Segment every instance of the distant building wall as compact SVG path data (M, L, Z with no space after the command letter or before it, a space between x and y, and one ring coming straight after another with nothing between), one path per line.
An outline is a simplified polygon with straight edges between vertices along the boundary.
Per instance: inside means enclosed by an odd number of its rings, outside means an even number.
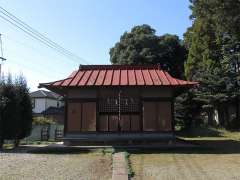
M33 101L33 112L36 113L40 113L46 109L46 102L45 98L34 98Z
M65 104L64 103L58 100L56 100L48 98L33 98L33 100L32 100L34 104L33 105L33 112L36 113L40 113L44 111L50 107L61 107Z
M45 106L46 109L45 110L50 107L58 107L60 105L57 100L51 99L46 98L45 101L46 99L46 108Z

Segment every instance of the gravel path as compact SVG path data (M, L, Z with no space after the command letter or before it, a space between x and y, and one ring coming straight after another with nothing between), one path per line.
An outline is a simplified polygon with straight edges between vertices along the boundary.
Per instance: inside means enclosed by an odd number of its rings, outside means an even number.
M239 154L166 154L138 154L130 156L131 165L135 175L133 179L136 180L158 180L162 179L167 180L240 180L240 158Z
M0 153L0 180L66 180L73 180L77 179L82 180L106 180L111 179L112 172L111 165L111 155L103 155L99 153L79 154L63 154L57 155L47 154L38 154L16 153Z

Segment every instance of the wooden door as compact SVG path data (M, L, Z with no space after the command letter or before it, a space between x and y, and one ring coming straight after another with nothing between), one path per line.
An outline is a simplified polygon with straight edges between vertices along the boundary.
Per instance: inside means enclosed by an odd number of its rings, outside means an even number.
M130 115L122 115L120 120L119 118L119 128L120 126L119 131L130 131L130 125L131 127L130 120Z
M108 118L109 122L109 131L116 132L114 131L118 131L118 120L119 122L118 118L119 119L118 115L109 115L109 120Z
M108 115L100 115L99 117L98 126L98 130L101 131L108 131L108 123L109 125L108 119Z
M143 102L143 130L146 131L157 131L158 127L157 129L157 113L156 102Z
M82 112L81 114L82 110L81 112L82 104L80 103L76 103L70 102L72 103L68 103L67 120L68 120L67 123L67 131L69 132L80 131L81 129L81 118Z
M172 115L171 108L171 102L165 101L161 102L144 102L143 104L144 108L143 113L143 130L146 131L171 131Z
M171 124L172 118L171 106L171 102L158 102L157 105L158 112L157 114L158 130L161 131L170 131L172 126Z
M140 123L141 120L140 115L131 115L131 131L136 131L137 132L141 131L141 121Z
M86 103L82 103L82 131L96 131L96 103L94 102L84 102Z

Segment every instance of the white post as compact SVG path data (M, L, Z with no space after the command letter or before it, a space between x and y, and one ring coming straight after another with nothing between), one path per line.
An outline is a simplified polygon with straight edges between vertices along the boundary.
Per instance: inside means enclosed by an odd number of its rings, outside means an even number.
M0 66L0 82L1 80L2 72L1 71L1 67L3 59L2 60L3 56L3 52L2 43L1 35L3 34L0 34L0 41L1 49L1 53Z
M0 51L1 49L0 63L0 82L2 78L2 70L1 72L2 66L2 62L6 60L3 56L3 51L2 38L1 39L2 34L0 32L0 47L1 45L0 49L1 47Z
M1 61L0 64L0 82L1 80L2 73L1 75L2 72L1 71Z

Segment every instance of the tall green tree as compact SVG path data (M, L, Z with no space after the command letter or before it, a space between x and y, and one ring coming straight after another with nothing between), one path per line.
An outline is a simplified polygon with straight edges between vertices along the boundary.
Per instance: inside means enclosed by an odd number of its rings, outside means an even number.
M110 49L110 61L114 64L135 64L139 65L150 64L160 64L162 69L169 71L172 76L177 77L182 77L184 72L184 62L186 58L187 51L181 40L175 35L166 34L161 36L157 36L156 32L153 28L148 25L142 25L140 26L136 26L132 28L130 32L126 32L121 36L120 41L115 44L115 46Z
M192 13L191 18L193 21L193 25L187 31L184 36L184 41L189 49L187 61L185 64L185 74L188 79L192 79L200 81L201 85L194 94L196 102L200 104L202 109L206 111L210 118L214 109L219 109L220 113L228 109L227 106L233 102L237 102L236 107L238 107L239 85L239 79L240 41L240 37L239 33L240 27L240 1L232 0L190 0ZM228 118L226 122L230 122Z
M21 74L16 80L15 86L18 99L18 106L20 115L18 117L18 121L15 123L18 124L18 130L16 134L15 141L15 145L17 145L18 147L19 141L19 140L30 135L32 128L32 118L33 120L32 113L32 104L31 99L29 94L29 90L27 86L27 83L24 77Z
M2 82L0 90L1 104L0 109L1 107L0 128L1 131L0 136L1 143L2 145L4 139L14 140L15 144L15 146L18 146L19 142L19 140L27 136L31 133L32 125L32 108L31 101L28 88L27 89L27 84L25 80L22 76L20 76L16 79L13 81L11 77L9 74L8 79Z
M3 96L3 93L4 85L3 81L0 81L0 149L2 149L4 139L3 141L3 121L2 116L4 105L5 107L4 100L5 100Z
M195 74L202 70L211 72L216 66L219 66L219 59L220 59L222 55L221 54L220 47L216 40L215 32L213 24L210 20L208 21L207 21L203 19L195 19L192 28L188 29L188 31L184 34L185 42L188 45L189 49L187 60L185 64L185 75L189 80L194 79Z
M185 67L185 72L187 77L191 78L196 71L194 70L202 66L204 70L208 70L212 71L211 68L215 69L216 64L219 66L224 65L220 62L225 58L229 58L228 63L233 64L230 66L234 67L238 66L239 53L240 35L239 33L240 29L240 1L232 0L190 0L191 4L190 9L192 10L192 14L190 17L193 21L192 27L187 30L184 37L186 45L188 43L189 51L188 58Z

